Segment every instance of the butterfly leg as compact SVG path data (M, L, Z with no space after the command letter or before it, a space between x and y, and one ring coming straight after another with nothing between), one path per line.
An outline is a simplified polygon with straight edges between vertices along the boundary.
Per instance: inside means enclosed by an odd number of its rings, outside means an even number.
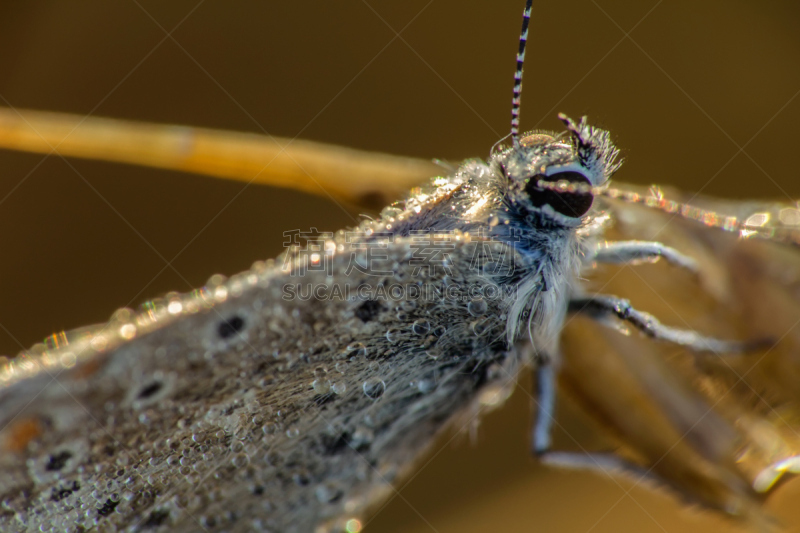
M550 361L550 357L539 355L540 364L535 371L536 393L536 418L532 430L532 442L533 452L537 455L542 456L548 452L551 444L551 433L555 415L556 377L556 370Z
M648 336L657 340L661 340L684 346L696 352L706 352L735 354L748 352L761 346L764 341L732 341L719 339L702 335L694 331L670 327L659 322L653 315L634 309L628 300L612 296L598 295L593 297L572 299L569 303L568 311L572 313L580 313L585 314L607 325L610 318L615 317L626 322Z
M593 470L606 475L617 474L629 474L638 479L647 479L659 483L658 479L641 467L612 453L596 452L587 452L555 451L551 450L551 432L555 417L556 387L556 369L548 356L539 354L539 365L535 372L536 392L536 418L532 428L532 451L543 464L564 468L587 470Z
M694 259L684 255L678 251L659 242L630 240L632 241L603 242L597 246L591 259L598 262L616 264L629 264L652 263L662 258L673 265L697 273L697 265Z
M647 479L656 479L643 468L612 453L606 452L567 452L549 451L540 456L540 461L549 466L579 470L594 470L607 475L623 473Z

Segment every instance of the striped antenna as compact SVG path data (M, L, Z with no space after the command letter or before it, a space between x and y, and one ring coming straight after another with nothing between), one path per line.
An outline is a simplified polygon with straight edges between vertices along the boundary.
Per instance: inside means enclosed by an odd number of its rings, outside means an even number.
M512 105L511 135L514 147L519 147L519 120L523 69L527 40L529 24L532 6L532 0L527 0L525 9L523 15L523 20L519 43L519 48L517 56L517 64L514 76L514 83Z

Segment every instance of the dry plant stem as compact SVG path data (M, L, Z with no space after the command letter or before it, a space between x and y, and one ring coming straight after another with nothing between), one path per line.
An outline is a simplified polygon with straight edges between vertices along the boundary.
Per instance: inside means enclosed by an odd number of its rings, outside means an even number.
M162 125L132 121L0 107L0 148L134 164L296 189L320 195L329 195L340 201L373 207L380 207L404 195L412 187L442 171L434 164L426 160L358 150L304 140L295 140L258 134L172 125Z

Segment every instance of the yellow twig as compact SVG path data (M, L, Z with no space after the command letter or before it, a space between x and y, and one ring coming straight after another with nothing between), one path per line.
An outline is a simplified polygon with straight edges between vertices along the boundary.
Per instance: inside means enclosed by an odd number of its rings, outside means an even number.
M419 159L364 151L309 141L288 139L264 135L172 125L160 125L140 122L19 109L0 108L0 148L134 164L195 173L249 182L296 189L316 194L328 195L351 203L376 207L402 197L410 188L439 172L432 162Z

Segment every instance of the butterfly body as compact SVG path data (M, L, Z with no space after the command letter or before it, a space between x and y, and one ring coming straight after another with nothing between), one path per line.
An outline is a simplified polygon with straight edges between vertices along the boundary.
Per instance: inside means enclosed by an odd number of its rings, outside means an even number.
M93 526L195 528L245 531L253 527L304 532L327 520L342 522L361 514L455 417L470 421L485 396L512 388L521 367L531 363L529 352L513 347L520 337L548 347L555 345L582 250L577 230L587 212L559 214L544 200L533 206L537 193L552 203L571 197L534 189L540 179L560 177L563 168L586 173L586 183L605 183L613 166L613 146L595 175L579 156L594 157L605 132L573 125L572 137L543 136L534 143L504 150L485 163L469 160L449 178L436 178L430 187L354 229L338 232L314 244L292 246L281 259L186 295L153 302L143 315L118 312L115 320L92 334L90 343L50 350L35 364L45 381L67 371L67 380L53 379L24 411L23 423L48 430L21 455L5 455L7 471L14 471L2 491L11 511L3 517L7 529L47 524L70 531ZM32 379L5 389L5 402L24 397L40 383ZM196 490L214 479L214 490ZM74 369L56 365L77 360ZM315 497L322 505L308 506Z

